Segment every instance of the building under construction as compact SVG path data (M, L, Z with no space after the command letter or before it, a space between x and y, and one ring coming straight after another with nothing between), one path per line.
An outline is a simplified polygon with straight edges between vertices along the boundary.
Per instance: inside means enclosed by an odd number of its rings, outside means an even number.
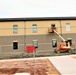
M11 53L20 52L26 52L26 47L29 46L35 46L37 50L37 51L41 51L48 50L53 51L53 48L58 46L58 45L61 40L62 39L58 37L55 33L51 33L51 27L54 26L55 26L58 33L67 40L70 41L71 45L74 45L75 48L76 42L76 17L38 17L36 18L1 18L0 21L0 53L8 53L6 54L13 52Z

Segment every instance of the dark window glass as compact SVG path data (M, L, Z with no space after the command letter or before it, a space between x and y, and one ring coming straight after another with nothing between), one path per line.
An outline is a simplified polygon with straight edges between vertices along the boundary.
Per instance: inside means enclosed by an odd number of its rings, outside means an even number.
M38 41L33 41L33 46L35 46L35 48L38 48Z
M57 40L55 39L53 40L52 41L52 47L57 47Z
M13 42L13 49L18 49L18 42Z
M66 40L70 43L70 47L72 44L72 39L71 39Z

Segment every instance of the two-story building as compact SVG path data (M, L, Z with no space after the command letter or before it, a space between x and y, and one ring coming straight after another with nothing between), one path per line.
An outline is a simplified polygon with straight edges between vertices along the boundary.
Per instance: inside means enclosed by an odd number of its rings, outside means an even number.
M76 17L38 17L36 18L1 18L0 21L0 53L20 52L26 52L26 47L29 46L33 45L36 46L37 50L44 51L44 50L48 50L52 51L54 46L58 46L58 45L61 40L61 38L60 38L54 33L49 33L51 32L47 30L52 28L50 27L53 25L55 25L56 29L57 27L57 31L63 38L64 36L64 39L71 41L71 44L75 45L76 43Z

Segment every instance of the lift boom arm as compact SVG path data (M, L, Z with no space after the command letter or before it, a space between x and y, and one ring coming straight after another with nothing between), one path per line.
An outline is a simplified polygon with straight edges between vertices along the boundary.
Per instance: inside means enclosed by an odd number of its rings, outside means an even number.
M54 30L55 33L64 41L66 41L63 37Z

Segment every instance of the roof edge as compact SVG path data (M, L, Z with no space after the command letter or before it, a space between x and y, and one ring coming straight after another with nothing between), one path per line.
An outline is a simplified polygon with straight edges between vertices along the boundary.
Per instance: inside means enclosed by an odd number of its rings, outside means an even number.
M0 22L13 21L35 21L48 20L76 20L76 17L29 17L25 18L0 18Z

